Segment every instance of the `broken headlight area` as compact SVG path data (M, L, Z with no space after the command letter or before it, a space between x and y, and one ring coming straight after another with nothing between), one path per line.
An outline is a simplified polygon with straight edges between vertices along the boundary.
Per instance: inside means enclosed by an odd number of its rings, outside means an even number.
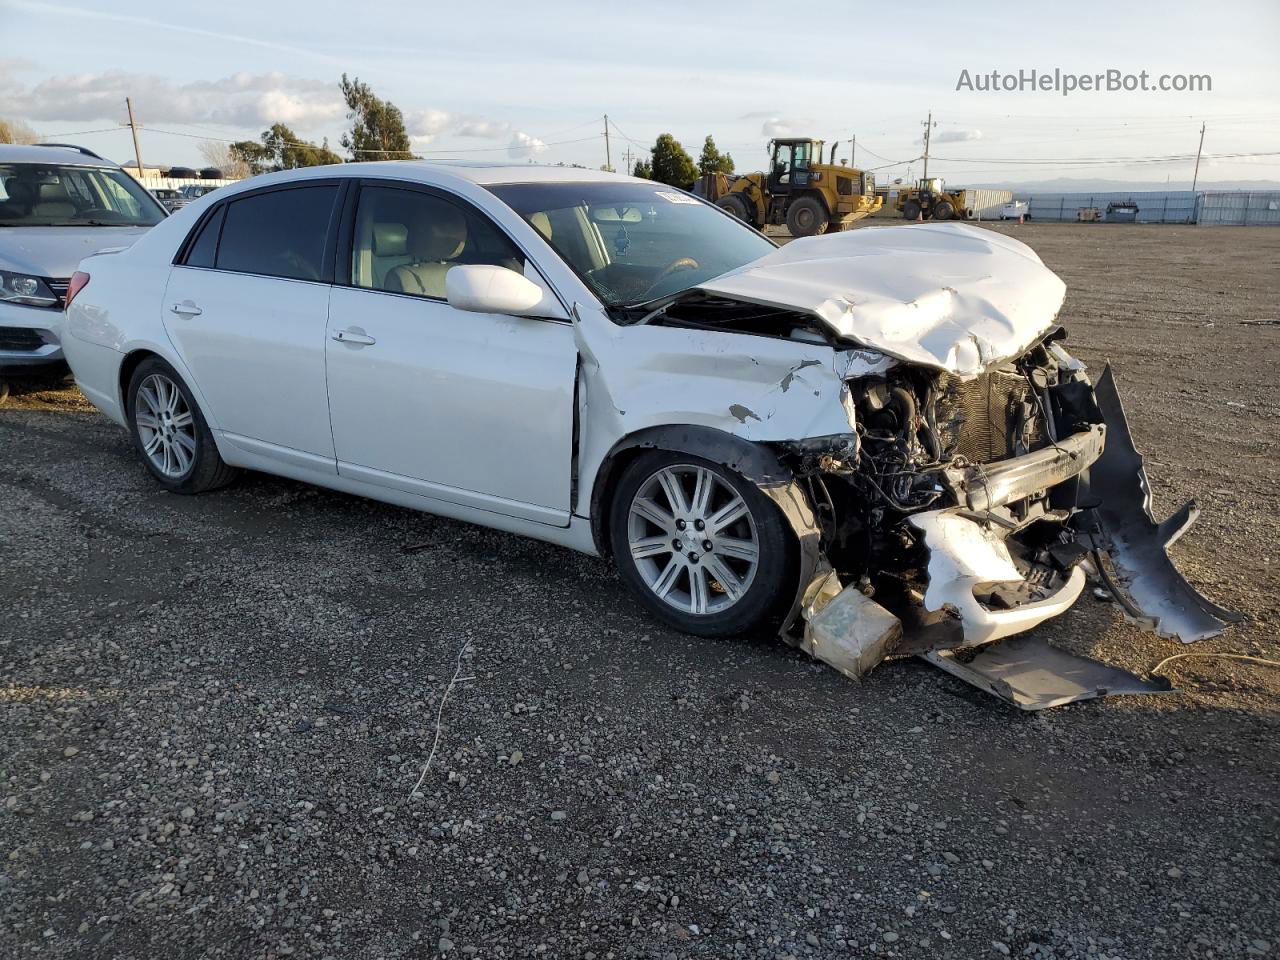
M968 379L905 365L848 383L853 434L778 445L810 502L821 558L801 591L798 619L787 639L856 678L887 657L918 655L1001 696L1027 710L1106 693L1168 689L1128 675L1119 683L1114 669L1020 637L1020 657L971 655L1066 612L1092 576L1110 590L1130 619L1186 642L1215 634L1237 617L1205 600L1174 568L1165 550L1195 517L1192 504L1161 525L1150 514L1149 487L1107 367L1095 388L1059 343L1056 330L1018 359Z

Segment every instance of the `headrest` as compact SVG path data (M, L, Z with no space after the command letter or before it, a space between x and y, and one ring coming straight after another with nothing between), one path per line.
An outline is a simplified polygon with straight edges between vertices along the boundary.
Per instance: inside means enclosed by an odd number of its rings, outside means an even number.
M406 225L399 223L374 223L373 228L373 254L378 257L403 256L407 255L407 241L408 231Z
M31 184L16 177L10 177L5 182L5 189L11 200L24 203L29 202L33 199L33 192Z
M533 227L549 241L552 237L552 229L548 215L544 212L536 212L531 215L529 219Z
M38 199L42 202L53 202L69 200L69 196L66 186L60 182L54 182L50 183L40 183L39 188Z
M467 238L466 222L462 213L451 206L441 203L433 205L429 218L417 221L414 226L411 238L412 244L412 255L420 262L442 262L452 259L461 253Z

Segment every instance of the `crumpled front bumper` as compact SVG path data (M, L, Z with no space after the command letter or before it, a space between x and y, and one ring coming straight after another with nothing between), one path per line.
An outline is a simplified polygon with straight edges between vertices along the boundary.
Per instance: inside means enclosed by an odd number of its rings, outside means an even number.
M964 655L968 649L1004 650L991 644L1030 629L1066 611L1078 599L1091 574L1107 588L1130 619L1160 634L1189 642L1218 634L1241 616L1217 606L1197 592L1175 568L1166 550L1196 519L1194 502L1158 524L1150 512L1150 490L1141 456L1136 452L1109 365L1092 388L1101 422L1029 454L993 464L953 469L946 474L956 505L908 517L928 552L927 584L921 604L924 617L904 624L855 586L835 589L827 572L820 589L811 588L801 611L805 620L802 648L856 678L887 657L919 654L936 665L1024 709L1033 710L1108 693L1165 692L1169 687L1051 647L1043 641L1019 641L1015 653ZM1074 485L1074 504L1062 526L1059 568L1048 578L1029 582L1009 551L1008 539L1017 531L992 520L994 511L1071 481ZM1022 599L1012 604L987 602L997 589ZM923 622L952 629L912 635Z

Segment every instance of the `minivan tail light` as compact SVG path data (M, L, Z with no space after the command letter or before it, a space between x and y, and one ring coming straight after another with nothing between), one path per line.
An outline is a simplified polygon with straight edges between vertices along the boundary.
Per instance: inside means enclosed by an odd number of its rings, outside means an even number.
M75 271L71 278L64 299L64 309L69 308L77 294L87 285L90 279L90 274L80 271Z

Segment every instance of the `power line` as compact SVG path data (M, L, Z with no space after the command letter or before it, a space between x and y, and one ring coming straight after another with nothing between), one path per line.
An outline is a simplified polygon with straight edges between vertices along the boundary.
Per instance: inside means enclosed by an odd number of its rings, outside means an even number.
M1094 157L1054 158L959 158L933 156L935 160L952 163L982 163L1000 165L1042 165L1075 166L1175 163L1180 162L1190 162L1196 159L1195 154L1153 157L1118 157L1112 158ZM1203 159L1221 160L1280 156L1280 151L1270 152L1228 153L1212 155L1203 155Z
M110 128L102 128L91 130L74 131L43 134L41 136L46 139L71 137L76 136L118 131L119 127L112 127Z

